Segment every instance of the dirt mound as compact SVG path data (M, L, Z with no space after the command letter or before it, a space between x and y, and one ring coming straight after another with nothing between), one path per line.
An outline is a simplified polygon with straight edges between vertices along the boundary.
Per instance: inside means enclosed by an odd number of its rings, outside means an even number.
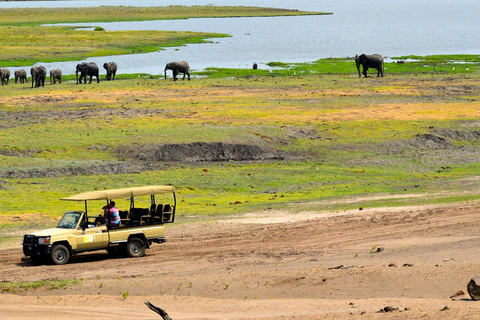
M150 170L154 169L152 165L139 164L128 162L120 163L95 164L72 166L57 168L33 169L12 170L8 171L0 172L0 178L31 178L52 177L56 177L80 175L112 174L119 174L138 173L146 170Z
M480 131L474 130L476 131L472 131L453 129L443 129L433 132L436 134L440 136L442 136L451 140L453 140L465 142L474 142L480 139Z
M431 134L427 133L429 134L419 134L413 139L409 142L414 146L420 149L426 149L430 150L451 148L452 147L452 143L448 140L446 138Z
M260 160L283 159L275 150L269 150L255 145L239 144L232 144L217 142L212 143L196 142L195 143L185 144L146 145L135 147L119 148L118 153L130 158L143 161L172 162L201 162L210 161L214 162L221 161L237 161Z

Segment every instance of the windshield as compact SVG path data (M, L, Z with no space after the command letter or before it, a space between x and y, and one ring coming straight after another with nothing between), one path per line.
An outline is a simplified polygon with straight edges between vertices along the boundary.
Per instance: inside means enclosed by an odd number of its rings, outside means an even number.
M62 218L57 226L57 228L75 229L82 214L82 212L66 212Z

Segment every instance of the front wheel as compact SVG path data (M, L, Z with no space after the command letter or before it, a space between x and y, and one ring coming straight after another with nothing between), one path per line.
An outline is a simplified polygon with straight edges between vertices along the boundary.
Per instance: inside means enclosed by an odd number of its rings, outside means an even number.
M62 265L67 263L70 257L70 253L68 249L65 245L60 244L56 244L52 249L51 254L51 259L54 265Z
M140 257L144 256L145 252L145 244L141 239L137 238L132 238L128 243L126 248L128 257Z

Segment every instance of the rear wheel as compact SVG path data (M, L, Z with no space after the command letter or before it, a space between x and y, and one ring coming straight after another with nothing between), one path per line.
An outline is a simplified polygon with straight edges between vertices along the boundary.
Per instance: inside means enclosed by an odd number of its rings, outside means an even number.
M70 253L68 249L65 245L60 244L56 244L52 249L51 254L51 259L54 265L62 265L67 263L70 257Z
M145 244L141 239L137 238L132 238L128 243L126 248L127 254L130 257L140 257L144 256L145 252Z

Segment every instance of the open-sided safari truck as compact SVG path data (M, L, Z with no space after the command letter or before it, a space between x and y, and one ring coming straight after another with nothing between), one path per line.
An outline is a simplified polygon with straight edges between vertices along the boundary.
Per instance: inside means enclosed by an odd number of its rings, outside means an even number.
M110 253L124 253L131 257L140 257L145 254L145 250L153 243L160 243L165 242L164 229L164 223L173 223L175 219L176 201L174 186L146 186L138 187L87 192L61 199L69 201L82 201L86 204L84 211L67 211L55 228L24 235L23 246L23 253L34 261L41 261L45 258L49 258L53 263L59 265L67 263L70 257L78 253L87 251L106 250ZM119 227L110 227L102 221L99 208L103 206L98 204L98 200L106 201L107 205L113 199L124 201L126 208L117 205L121 219ZM95 209L96 213L90 215L88 208L92 201L96 203ZM154 196L162 193L162 201L158 201Z

